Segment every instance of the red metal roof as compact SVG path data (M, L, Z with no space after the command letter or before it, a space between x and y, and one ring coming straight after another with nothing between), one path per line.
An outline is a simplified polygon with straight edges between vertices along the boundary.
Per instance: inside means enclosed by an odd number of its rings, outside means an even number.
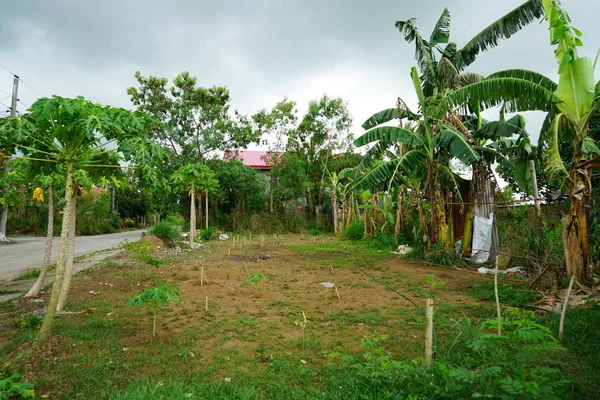
M234 159L242 161L244 165L246 165L254 169L271 169L271 162L274 156L279 157L282 153L277 152L261 151L239 150L234 150L232 151L226 151L223 157L223 161L229 161Z

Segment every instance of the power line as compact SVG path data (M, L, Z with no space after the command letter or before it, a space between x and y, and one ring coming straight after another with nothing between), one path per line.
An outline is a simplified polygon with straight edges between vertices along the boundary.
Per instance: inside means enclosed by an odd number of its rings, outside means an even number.
M9 96L11 96L11 94L7 92L2 89L0 89L0 92L7 94Z
M41 95L35 90L19 77L18 76L19 81L25 85L27 87L39 97L44 97Z
M30 86L21 78L17 75L11 71L6 67L4 65L0 64L0 68L1 67L9 73L13 75L15 77L28 88L39 97L43 97L37 91Z

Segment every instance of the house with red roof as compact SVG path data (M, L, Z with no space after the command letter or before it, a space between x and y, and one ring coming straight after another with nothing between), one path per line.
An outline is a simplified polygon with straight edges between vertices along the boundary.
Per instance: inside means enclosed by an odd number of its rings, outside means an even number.
M234 150L230 151L226 151L223 157L223 161L238 160L242 161L244 165L249 166L249 167L258 171L270 171L273 161L280 157L284 153L278 152L244 150Z

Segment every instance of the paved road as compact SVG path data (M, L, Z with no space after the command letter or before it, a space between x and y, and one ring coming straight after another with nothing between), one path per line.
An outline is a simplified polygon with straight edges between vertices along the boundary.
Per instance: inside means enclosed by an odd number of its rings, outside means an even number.
M0 244L0 281L9 279L17 276L26 269L41 267L44 251L46 237L11 237L15 244ZM131 231L104 235L76 237L75 244L75 257L80 256L115 247L121 242L126 239L133 241L140 238L142 230ZM58 245L61 238L55 237L53 243L53 247L51 263L56 263L58 256Z

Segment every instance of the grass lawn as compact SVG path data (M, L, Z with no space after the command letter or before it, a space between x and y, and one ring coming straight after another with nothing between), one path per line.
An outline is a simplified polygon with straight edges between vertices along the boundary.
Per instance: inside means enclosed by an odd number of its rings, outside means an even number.
M12 318L38 310L42 304L21 300L0 304L0 355L13 363L36 388L37 395L63 399L94 398L131 399L161 398L168 399L322 399L385 398L377 387L365 387L355 375L350 360L360 361L365 353L364 341L382 339L383 354L397 360L417 360L423 357L425 319L422 311L364 274L358 267L422 305L428 296L434 296L438 355L447 352L457 334L456 321L463 317L482 319L494 317L494 303L481 294L491 278L467 272L409 261L369 247L367 242L339 242L330 237L315 239L286 234L276 240L253 237L250 243L240 239L233 250L230 241L213 241L206 249L156 254L166 262L157 267L139 263L125 252L106 261L103 265L76 275L67 310L82 313L57 316L53 337L34 352L29 344L37 331L12 324ZM181 291L180 302L158 311L157 336L152 337L152 313L145 308L127 307L125 302L141 290L152 286L156 279L173 282ZM339 290L326 289L320 282L333 282ZM202 269L209 283L200 284Z

